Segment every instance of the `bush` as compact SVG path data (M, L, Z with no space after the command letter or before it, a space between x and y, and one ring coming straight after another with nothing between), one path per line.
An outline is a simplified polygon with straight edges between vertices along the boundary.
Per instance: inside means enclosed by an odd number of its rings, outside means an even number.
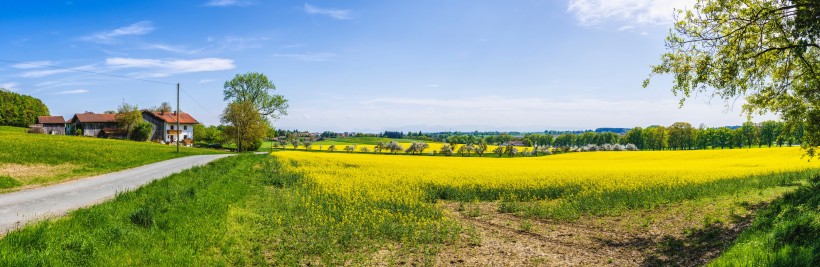
M138 141L146 141L150 138L153 127L154 126L150 123L146 122L143 121L135 126L132 131L131 136L131 140Z
M264 141L260 138L258 139L254 139L253 142L246 142L242 144L242 146L241 150L244 151L256 151L262 146L263 142Z

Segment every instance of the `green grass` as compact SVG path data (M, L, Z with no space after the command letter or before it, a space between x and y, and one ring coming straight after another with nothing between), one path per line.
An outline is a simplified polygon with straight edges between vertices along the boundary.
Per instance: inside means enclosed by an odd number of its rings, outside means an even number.
M820 176L816 176L805 185L794 192L787 194L781 199L775 201L757 215L751 227L742 233L730 248L716 260L709 265L711 266L820 266Z
M151 183L135 191L121 194L111 201L95 206L74 211L64 218L37 223L12 232L0 241L0 266L133 266L156 265L183 266L268 265L301 265L309 263L323 265L375 265L371 256L378 250L390 244L401 244L401 251L429 256L425 263L429 264L441 244L456 238L461 228L452 220L441 224L416 224L414 219L442 219L444 213L431 205L413 206L363 201L352 205L332 195L317 194L312 183L295 174L278 172L277 161L266 155L245 155L217 160L203 167L197 167ZM357 220L354 213L365 212L379 208L386 209L397 215L384 221L374 222Z
M27 134L25 128L7 127L0 127L0 169L4 165L12 164L25 165L42 165L53 166L55 170L29 175L22 173L11 174L9 178L15 179L18 183L12 186L3 186L9 183L0 181L0 188L14 188L22 186L53 183L79 177L95 175L125 169L182 156L219 153L219 151L203 149L182 147L179 154L175 152L176 148L172 146L153 143L71 136L32 134Z

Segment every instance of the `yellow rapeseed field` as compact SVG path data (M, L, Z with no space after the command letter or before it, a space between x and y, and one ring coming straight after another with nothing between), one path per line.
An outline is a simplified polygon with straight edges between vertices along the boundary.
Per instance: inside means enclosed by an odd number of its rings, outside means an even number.
M273 153L279 160L299 162L296 164L283 164L291 171L303 173L329 192L346 195L356 192L366 192L369 197L380 199L411 198L419 197L418 185L435 184L462 187L471 186L508 189L517 188L527 189L543 187L557 187L569 185L580 185L585 190L593 191L674 186L754 175L801 170L820 166L816 161L810 162L801 158L802 152L797 148L772 148L767 149L700 150L684 151L601 152L573 153L541 157L503 158L483 157L435 157L404 155L389 156L366 154L326 153L311 153L296 151L286 151Z
M486 157L440 157L401 155L384 155L349 153L316 153L297 151L283 151L273 153L285 171L299 173L309 180L321 194L331 194L343 199L345 203L379 202L410 206L425 205L440 198L464 201L485 200L541 201L550 205L561 204L570 200L594 206L606 202L618 201L620 206L639 207L704 195L704 190L725 190L736 184L716 185L706 189L694 186L728 180L745 180L730 178L757 177L766 183L758 187L775 185L766 180L769 175L814 169L820 166L816 161L810 162L800 157L803 153L799 148L777 148L678 151L602 152L571 153L540 157L502 158ZM581 210L588 210L594 207L575 207ZM591 202L585 198L598 198ZM744 183L745 187L756 186ZM621 192L613 196L613 192Z

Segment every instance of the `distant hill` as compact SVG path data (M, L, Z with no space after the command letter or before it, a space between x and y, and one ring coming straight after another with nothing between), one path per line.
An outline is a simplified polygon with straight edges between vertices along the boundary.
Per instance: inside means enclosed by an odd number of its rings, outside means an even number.
M599 133L610 132L620 134L626 134L632 128L598 128L593 132Z

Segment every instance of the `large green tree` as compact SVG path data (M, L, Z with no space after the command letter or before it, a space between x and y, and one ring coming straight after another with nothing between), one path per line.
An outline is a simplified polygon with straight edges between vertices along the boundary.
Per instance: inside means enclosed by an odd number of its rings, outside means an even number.
M275 94L271 94L270 91L277 90L275 86L263 73L250 72L243 74L238 74L231 80L225 82L223 92L225 101L232 100L232 102L247 102L251 103L258 113L264 116L269 116L274 120L283 115L288 115L286 110L288 107L287 100L281 95Z
M681 97L681 106L686 99L699 94L720 98L728 105L738 98L745 97L746 101L742 110L749 116L771 112L781 116L785 122L786 131L792 131L799 127L805 127L802 145L810 157L818 156L815 150L820 144L820 1L814 0L698 0L694 8L678 14L677 21L666 42L667 52L662 55L660 64L652 67L652 74L670 74L674 76L673 92ZM650 82L646 79L644 87Z
M137 105L133 105L126 103L122 103L117 110L116 120L120 126L125 128L126 132L126 138L131 140L132 129L143 121L142 114L140 110Z
M30 125L35 123L37 116L49 116L49 111L45 104L43 104L41 100L27 95L22 95L0 88L0 125L7 126L27 127Z
M234 141L239 152L256 150L261 146L263 138L266 136L268 129L267 123L257 111L251 102L231 102L221 116L221 122L229 125L226 129L225 134L230 140Z

